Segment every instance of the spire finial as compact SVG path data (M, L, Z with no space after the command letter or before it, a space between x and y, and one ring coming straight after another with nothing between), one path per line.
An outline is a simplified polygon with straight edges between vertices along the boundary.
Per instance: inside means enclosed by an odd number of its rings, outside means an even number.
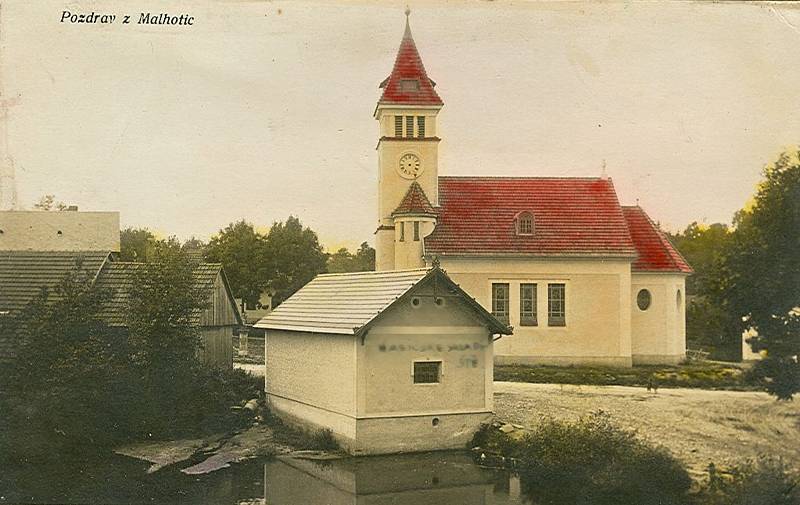
M404 34L404 38L411 38L410 24L409 21L410 12L410 8L407 4L405 11L406 19L405 31Z

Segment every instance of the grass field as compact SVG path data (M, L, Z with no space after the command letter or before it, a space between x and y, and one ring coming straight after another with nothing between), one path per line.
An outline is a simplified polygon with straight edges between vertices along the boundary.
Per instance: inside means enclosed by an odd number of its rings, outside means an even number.
M744 391L754 391L759 389L748 377L747 369L744 365L715 362L700 362L674 366L638 366L630 368L622 368L579 366L568 367L503 365L494 366L494 381L551 384L585 385L654 386L661 388L693 388Z

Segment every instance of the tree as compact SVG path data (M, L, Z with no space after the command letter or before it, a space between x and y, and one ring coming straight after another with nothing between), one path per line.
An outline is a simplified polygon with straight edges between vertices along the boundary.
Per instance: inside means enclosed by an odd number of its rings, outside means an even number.
M41 197L38 202L34 204L34 208L38 210L49 211L55 210L60 211L64 211L68 209L68 206L64 202L55 200L55 196L51 194L48 194Z
M260 294L268 288L268 256L266 250L266 238L255 230L251 223L242 220L235 223L231 223L212 238L206 249L206 260L213 262L221 263L231 286L234 297L243 299L250 306L257 304Z
M79 262L53 291L43 290L16 319L15 333L20 344L7 376L3 378L2 390L8 394L8 404L1 414L10 416L0 434L0 452L9 451L9 447L21 447L27 456L57 452L59 448L79 448L85 443L98 444L113 441L115 435L113 427L120 419L109 406L114 398L116 380L124 374L118 373L124 361L121 348L123 344L101 320L99 312L106 294L93 286L93 272L86 271Z
M711 351L713 356L719 359L739 359L741 331L738 319L728 308L728 295L724 287L727 283L727 271L724 267L724 259L732 240L732 233L727 225L718 223L707 226L693 222L682 232L670 235L670 239L695 270L694 275L688 277L686 286L687 298L686 327L687 339L691 344Z
M157 240L152 232L146 228L136 228L128 227L120 232L120 260L125 261L144 262L148 261L148 256L152 256L154 248L156 247Z
M351 253L345 248L341 248L336 252L330 255L327 262L327 271L331 273L368 271L375 270L375 250L364 241L355 255Z
M285 223L274 223L267 236L265 252L268 263L268 272L269 286L273 296L273 307L278 305L317 275L326 270L327 256L323 251L315 232L309 228L304 228L298 217L290 216Z
M729 280L728 288L733 313L742 316L744 326L753 326L759 335L751 340L754 351L767 350L767 357L756 365L755 374L762 379L767 390L781 399L789 399L800 390L800 283L800 174L800 152L782 154L774 164L765 168L763 174L764 179L759 186L752 205L737 214L735 220L736 230L733 244L726 258Z

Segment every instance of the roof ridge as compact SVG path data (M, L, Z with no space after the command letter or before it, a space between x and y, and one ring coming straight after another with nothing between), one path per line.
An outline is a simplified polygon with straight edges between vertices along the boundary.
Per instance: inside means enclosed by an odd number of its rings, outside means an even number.
M496 175L486 176L464 175L439 175L439 179L445 178L456 179L522 179L531 180L535 179L546 180L606 180L610 182L612 181L612 177L590 176L514 176Z
M378 271L373 270L371 271L345 272L324 273L318 274L315 278L325 277L344 276L366 275L389 274L398 273L421 272L427 272L430 268L416 268L414 269L386 270Z

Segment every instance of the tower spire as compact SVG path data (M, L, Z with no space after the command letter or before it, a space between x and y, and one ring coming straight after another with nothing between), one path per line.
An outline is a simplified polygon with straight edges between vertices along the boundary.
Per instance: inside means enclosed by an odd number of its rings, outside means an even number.
M407 105L442 106L443 102L434 89L435 83L428 77L411 33L409 18L411 13L410 8L406 7L406 20L404 33L391 74L379 86L384 89L378 104Z

